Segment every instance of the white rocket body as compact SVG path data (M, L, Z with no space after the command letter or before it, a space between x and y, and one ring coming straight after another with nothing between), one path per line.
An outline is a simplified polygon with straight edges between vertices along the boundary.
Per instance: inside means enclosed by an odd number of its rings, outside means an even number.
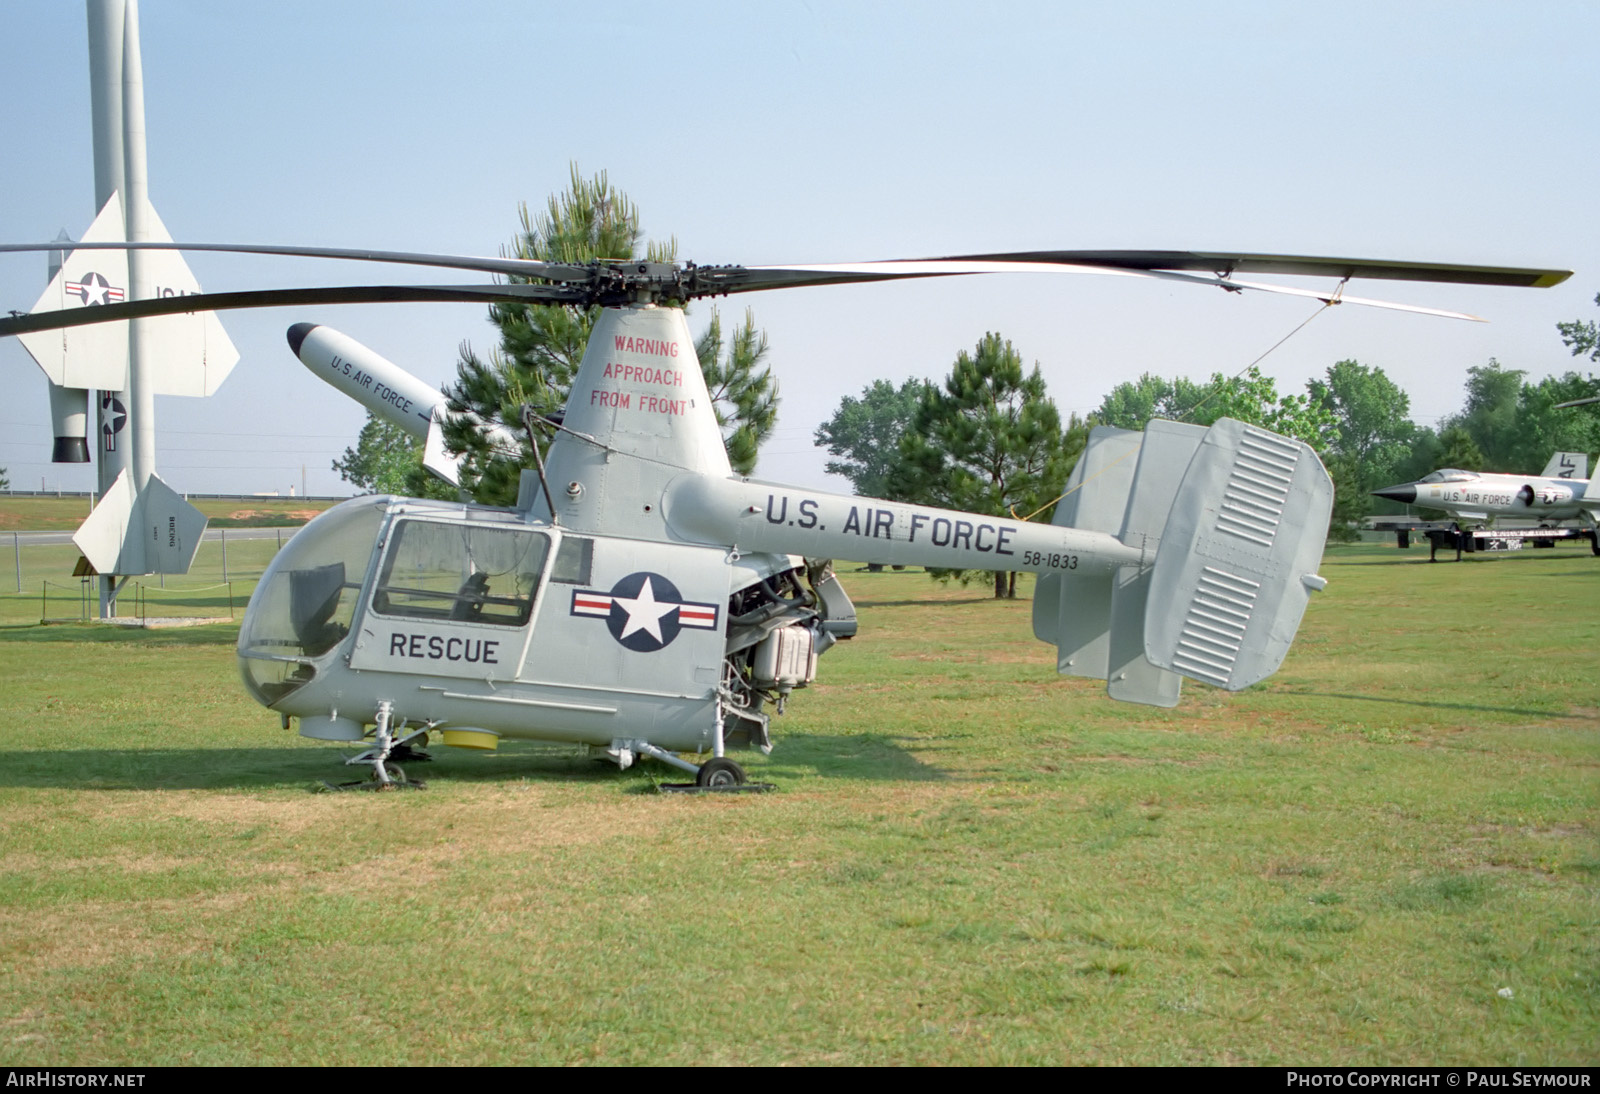
M446 452L441 429L450 414L444 395L365 345L329 327L302 322L289 328L288 343L302 363L314 374L367 408L372 413L425 441L423 467L454 485L459 485L459 457ZM519 452L518 439L502 426L482 426L497 447L509 452Z

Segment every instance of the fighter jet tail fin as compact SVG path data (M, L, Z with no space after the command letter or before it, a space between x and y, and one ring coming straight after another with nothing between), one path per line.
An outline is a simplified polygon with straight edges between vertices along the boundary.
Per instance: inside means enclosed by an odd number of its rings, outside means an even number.
M1275 672L1291 642L1311 592L1325 584L1317 574L1332 501L1332 484L1312 449L1299 442L1225 418L1209 428L1164 421L1152 421L1143 434L1096 428L1056 513L1055 523L1111 533L1146 552L1150 563L1124 567L1108 578L1059 573L1040 578L1034 602L1034 634L1058 646L1058 668L1062 673L1106 679L1112 698L1167 707L1177 704L1183 675L1237 691Z
M1541 474L1544 478L1558 478L1580 480L1588 478L1588 462L1586 453L1555 452Z

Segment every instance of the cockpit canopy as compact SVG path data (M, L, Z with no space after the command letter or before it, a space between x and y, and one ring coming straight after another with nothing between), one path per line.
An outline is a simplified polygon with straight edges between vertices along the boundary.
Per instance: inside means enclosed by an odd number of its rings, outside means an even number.
M265 571L241 626L238 647L245 684L266 706L315 677L312 661L333 649L349 631L360 590L393 498L366 496L345 501L313 520L284 546Z
M1429 484L1467 482L1479 480L1480 476L1477 472L1446 468L1435 471L1423 477L1419 482Z

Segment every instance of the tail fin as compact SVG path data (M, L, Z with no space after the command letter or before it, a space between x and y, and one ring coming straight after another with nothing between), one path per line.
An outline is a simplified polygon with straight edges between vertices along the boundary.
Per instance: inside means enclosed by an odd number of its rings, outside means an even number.
M224 381L240 357L214 311L147 319L146 335L152 371L149 381L158 395L209 396ZM72 388L120 391L127 387L127 320L19 336L19 340L54 384ZM124 300L129 289L127 252L78 249L69 254L32 310L38 312L90 306ZM200 286L179 251L153 251L143 259L157 295L187 295L200 292ZM83 236L84 243L126 240L121 196L113 193ZM172 238L148 202L145 215L152 241L171 243Z
M1326 583L1316 576L1332 502L1332 484L1313 451L1305 444L1226 418L1209 428L1153 421L1143 434L1097 428L1068 488L1077 487L1057 509L1056 523L1114 533L1154 562L1122 568L1109 579L1065 574L1042 577L1035 597L1035 635L1058 645L1058 668L1064 673L1105 678L1112 698L1170 707L1177 703L1182 675L1236 691L1267 677L1281 664L1312 592Z
M424 468L455 487L460 485L460 456L450 453L445 446L442 429L443 407L435 407L431 414L425 438L423 462Z
M1588 462L1586 453L1555 452L1542 473L1542 477L1582 480L1588 478Z
M99 574L135 575L155 573L180 574L188 572L207 524L206 517L152 473L144 490L136 495L128 471L124 470L74 535L73 540Z

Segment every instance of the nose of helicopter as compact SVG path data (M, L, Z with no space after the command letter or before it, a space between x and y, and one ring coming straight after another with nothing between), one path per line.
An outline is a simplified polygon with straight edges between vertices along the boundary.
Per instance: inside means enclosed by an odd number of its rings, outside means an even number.
M1372 491L1372 495L1378 497L1406 504L1415 503L1417 495L1416 483L1403 483Z

